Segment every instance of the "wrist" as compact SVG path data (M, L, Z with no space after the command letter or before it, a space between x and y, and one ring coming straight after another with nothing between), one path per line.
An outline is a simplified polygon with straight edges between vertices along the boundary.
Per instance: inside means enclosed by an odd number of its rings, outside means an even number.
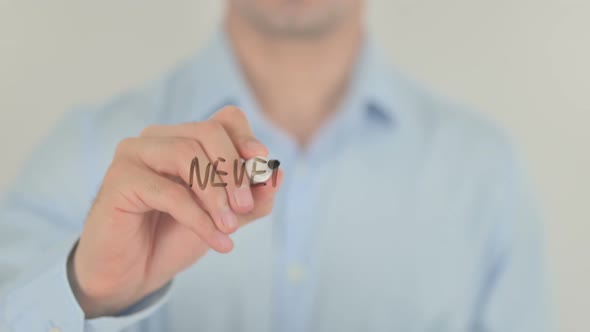
M79 268L79 264L76 264L79 242L76 242L68 257L67 264L67 275L69 284L78 303L84 312L86 318L88 319L115 314L113 309L108 309L113 307L106 304L110 302L106 293L102 295L92 295L93 293L87 291L82 286L79 278L80 274L77 268Z

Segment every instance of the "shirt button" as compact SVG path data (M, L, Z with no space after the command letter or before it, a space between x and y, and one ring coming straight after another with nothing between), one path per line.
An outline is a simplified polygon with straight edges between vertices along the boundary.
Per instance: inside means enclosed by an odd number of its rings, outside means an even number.
M305 277L305 270L302 266L298 265L290 265L288 269L287 274L288 280L293 283L300 283Z
M58 327L54 327L50 329L49 332L61 332L61 329L57 328Z

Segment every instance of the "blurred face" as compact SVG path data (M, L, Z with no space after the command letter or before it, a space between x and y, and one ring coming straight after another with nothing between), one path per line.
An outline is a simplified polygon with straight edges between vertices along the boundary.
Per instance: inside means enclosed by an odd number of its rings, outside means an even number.
M229 4L235 12L257 29L264 33L280 37L318 37L329 32L340 25L361 15L361 10L364 0L229 0Z

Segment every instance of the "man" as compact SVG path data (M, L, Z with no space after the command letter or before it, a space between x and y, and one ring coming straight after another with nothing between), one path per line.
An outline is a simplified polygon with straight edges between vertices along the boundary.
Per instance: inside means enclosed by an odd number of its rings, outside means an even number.
M549 323L538 220L522 180L520 166L504 136L478 117L432 95L386 67L362 26L365 1L229 0L223 28L197 57L155 83L125 94L108 103L69 114L32 158L4 202L0 216L0 278L4 291L0 305L0 322L11 331L546 331ZM232 180L232 161L268 155L281 161L276 185L248 186ZM188 186L190 161L198 157L200 174L204 174L209 161L228 173L210 173L227 186Z

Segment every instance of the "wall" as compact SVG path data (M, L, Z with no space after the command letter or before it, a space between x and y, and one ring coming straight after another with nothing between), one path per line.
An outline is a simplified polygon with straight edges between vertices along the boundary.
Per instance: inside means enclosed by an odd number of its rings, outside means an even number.
M587 206L590 195L590 131L586 128L590 119L590 33L590 2L582 0L509 0L484 1L462 0L372 0L369 12L369 23L391 61L403 70L445 94L473 106L495 118L513 133L525 155L547 219L547 233L554 292L561 331L590 331L590 318L587 313L590 306L590 240L590 213ZM50 2L22 0L18 1L0 0L0 150L3 154L0 169L0 189L9 184L19 165L65 110L77 104L97 101L156 76L181 59L193 53L215 27L222 8L222 1L177 0L162 2L104 0L99 2L55 0Z

